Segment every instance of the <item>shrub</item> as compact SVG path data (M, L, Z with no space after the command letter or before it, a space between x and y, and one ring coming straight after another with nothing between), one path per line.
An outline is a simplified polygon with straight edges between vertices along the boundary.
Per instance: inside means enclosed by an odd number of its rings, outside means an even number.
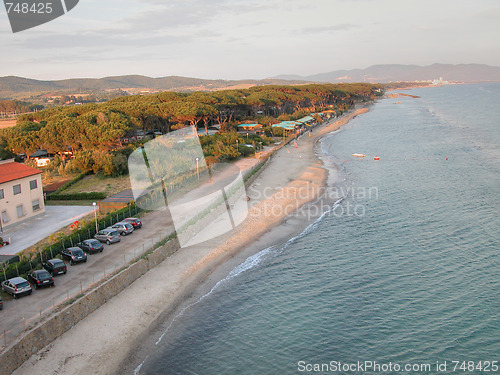
M75 168L76 168L82 172L89 171L92 169L93 161L93 152L90 150L83 150L75 153L74 158L71 162Z
M245 145L241 145L240 147L239 145L239 150L238 150L243 157L246 157L255 154L255 150L253 147L249 147Z
M82 193L60 194L56 194L56 193L48 195L45 200L50 200L54 201L61 200L83 200L102 199L106 198L106 194L101 192L93 192L89 193Z

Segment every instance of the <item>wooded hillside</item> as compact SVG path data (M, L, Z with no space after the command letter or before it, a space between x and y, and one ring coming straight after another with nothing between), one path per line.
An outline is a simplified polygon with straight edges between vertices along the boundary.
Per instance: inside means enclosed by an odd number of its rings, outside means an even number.
M216 124L221 126L222 132L232 130L229 125L244 121L274 118L303 110L314 112L333 108L341 112L350 107L354 102L373 99L381 93L380 86L360 83L358 84L318 84L295 86L257 86L249 89L216 91L211 93L201 92L188 93L166 92L151 95L122 97L100 104L91 104L50 108L45 110L20 116L15 127L1 130L0 137L6 147L17 154L24 153L28 155L40 149L47 150L50 154L62 154L69 150L73 151L76 160L86 159L78 164L78 169L88 169L90 155L103 159L107 153L116 151L125 147L124 139L132 138L139 131L155 130L165 134L171 130L190 125L205 128Z

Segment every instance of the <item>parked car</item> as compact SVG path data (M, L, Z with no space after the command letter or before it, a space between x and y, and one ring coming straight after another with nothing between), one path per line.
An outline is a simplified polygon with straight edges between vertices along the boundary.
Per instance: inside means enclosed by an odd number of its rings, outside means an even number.
M53 275L53 276L67 273L67 269L66 265L62 260L55 258L56 259L51 259L47 261L47 262L43 264L43 268Z
M3 310L3 302L1 296L0 297L0 310Z
M32 289L28 281L21 277L15 277L4 281L1 285L3 291L12 295L15 299L23 295L29 295L32 293Z
M53 277L47 270L43 269L44 270L36 270L29 273L27 277L28 281L32 283L36 289L47 286L51 287L55 286Z
M134 227L129 223L125 222L119 222L109 227L116 230L120 233L120 234L124 236L130 234L134 231Z
M115 243L121 241L120 234L118 231L114 229L106 228L107 229L100 230L94 237L98 240L107 243L109 246L111 243Z
M87 256L83 250L78 247L71 247L61 251L61 253L62 257L70 262L70 266L80 262L87 262Z
M98 252L102 252L104 248L103 244L99 241L95 239L89 239L83 241L79 243L77 243L77 246L81 248L82 250L88 254L96 253Z
M142 222L140 219L136 218L127 218L122 221L130 224L135 228L133 229L138 229L142 227Z

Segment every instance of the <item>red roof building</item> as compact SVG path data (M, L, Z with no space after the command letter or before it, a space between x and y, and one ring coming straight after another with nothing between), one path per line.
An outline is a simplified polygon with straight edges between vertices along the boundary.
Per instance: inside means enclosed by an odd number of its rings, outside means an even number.
M0 161L0 230L3 231L7 227L20 222L37 215L43 214L45 211L41 174L40 170L9 160Z
M11 160L6 161L0 161L0 184L11 181L40 174L43 172L39 170Z

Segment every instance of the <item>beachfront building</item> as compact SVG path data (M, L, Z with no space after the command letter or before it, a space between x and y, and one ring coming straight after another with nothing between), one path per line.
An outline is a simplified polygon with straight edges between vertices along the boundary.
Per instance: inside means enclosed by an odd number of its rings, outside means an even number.
M300 119L296 120L296 122L299 122L303 124L308 125L312 124L315 120L312 116L306 116Z
M272 125L273 128L282 128L288 131L294 131L300 129L300 128L303 124L299 122L295 121L283 121L280 123Z
M244 123L246 124L242 124L238 125L238 131L249 132L253 132L258 133L262 131L263 126L262 124L254 123Z
M318 114L323 117L330 118L336 115L337 112L334 110L326 110L320 113Z
M35 160L37 167L45 167L53 160L53 156L48 153L47 150L39 150L34 153L30 155L29 154L29 158Z
M2 230L7 227L20 222L37 215L43 214L45 211L41 174L40 170L15 162L12 159L8 160L0 161L0 226Z

